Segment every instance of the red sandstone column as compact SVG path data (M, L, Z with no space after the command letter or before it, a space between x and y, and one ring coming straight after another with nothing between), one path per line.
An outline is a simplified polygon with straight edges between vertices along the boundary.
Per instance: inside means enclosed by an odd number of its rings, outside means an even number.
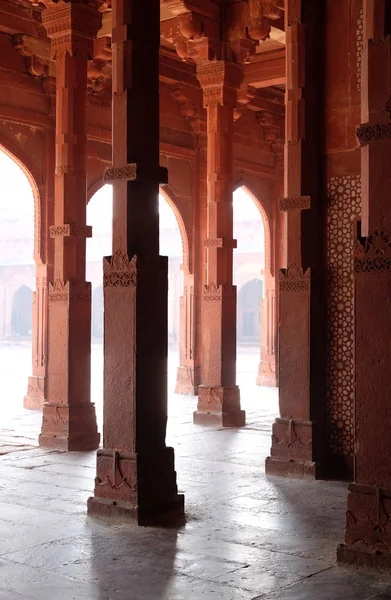
M45 191L39 215L37 215L34 236L34 258L36 265L36 290L33 296L32 333L32 374L29 378L27 394L24 399L24 408L34 410L42 410L46 397L47 350L48 302L48 281L53 279L53 246L52 241L48 236L48 223L53 223L53 210L54 180L53 175L55 163L53 151L54 141L54 130L48 129L45 133L45 153L46 157L45 174Z
M41 410L45 401L46 391L46 383L45 379L46 371L47 333L48 293L48 289L46 273L47 265L37 265L36 270L36 290L33 294L32 319L32 374L28 380L28 387L27 394L24 398L24 408L32 410Z
M345 544L338 547L338 562L391 570L391 450L390 360L391 318L390 309L391 287L391 206L390 201L391 179L390 159L391 151L391 126L390 109L391 87L391 19L388 0L364 0L364 49L362 57L362 97L361 110L362 124L356 132L361 146L362 196L362 238L357 241L355 252L355 361L356 383L355 414L355 457L354 482L349 489Z
M265 289L264 296L261 301L261 358L258 370L258 375L256 381L257 385L274 387L277 385L276 366L276 303L274 279L270 273L265 273L264 282Z
M113 256L104 259L104 416L103 449L98 450L94 497L88 500L88 514L109 516L142 524L158 523L162 516L183 514L184 499L177 491L173 449L165 445L167 413L167 313L168 267L167 257L159 257L159 216L158 207L159 183L167 183L167 171L159 168L159 80L160 0L113 0L113 168L106 170L105 180L113 182Z
M191 273L184 271L184 288L183 295L180 299L180 365L177 370L177 376L175 389L175 393L185 395L197 395L200 376L197 358L196 319L196 305L197 301L195 285L195 276Z
M318 170L320 145L318 120L322 118L322 108L318 82L320 58L317 52L322 33L322 3L315 3L311 0L287 0L285 7L286 33L286 57L287 77L285 102L286 108L285 165L284 197L279 205L287 218L287 268L280 271L279 280L279 400L280 416L273 425L271 456L266 459L266 470L268 474L307 476L316 477L320 450L321 428L324 420L320 414L325 402L323 396L323 345L322 281L327 281L321 264L322 248L322 177ZM314 425L314 418L319 413L316 431Z
M190 257L184 256L184 293L181 299L180 312L180 364L177 370L177 376L175 392L179 394L197 395L200 382L200 318L200 292L203 262L202 257L202 249L200 245L200 208L206 192L206 137L202 130L202 126L200 122L195 128L198 137L197 142L198 155L197 168L197 183L193 213L194 234L193 239L193 251Z
M99 447L94 404L90 402L90 354L91 286L85 279L86 237L91 236L91 228L86 226L86 121L87 99L87 63L92 51L93 40L101 24L100 14L92 4L60 1L49 6L43 14L43 22L52 43L52 53L56 63L56 149L54 225L50 227L50 234L54 241L54 277L49 289L47 400L43 408L42 431L39 440L41 446L71 450L90 450Z
M199 388L199 396L197 410L194 414L194 422L202 424L212 423L227 426L241 426L245 424L245 414L240 407L240 392L236 382L236 287L232 285L233 269L233 211L232 204L233 182L233 136L234 110L238 91L242 78L242 71L240 66L227 61L217 61L198 65L197 75L203 89L204 105L207 110L207 238L205 242L207 253L207 271L202 300L202 384Z
M265 236L265 258L264 281L264 296L261 302L261 355L256 384L262 386L277 387L278 381L278 286L276 290L275 274L279 274L280 265L280 230L279 223L280 217L279 202L275 202L273 217L270 229L270 240L268 244ZM284 166L283 153L283 142L277 139L272 146L276 154L276 172L275 193L278 200L283 196Z

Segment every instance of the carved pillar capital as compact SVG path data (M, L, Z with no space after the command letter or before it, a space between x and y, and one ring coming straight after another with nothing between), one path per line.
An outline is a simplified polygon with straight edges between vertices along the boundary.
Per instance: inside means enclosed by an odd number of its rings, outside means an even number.
M52 60L67 52L70 56L78 56L87 59L93 58L93 53L94 47L93 42L101 26L101 13L97 10L97 6L89 5L76 2L65 2L61 1L56 4L49 4L42 14L42 21L48 36L51 40L51 52Z
M239 89L243 78L243 71L240 65L229 61L211 61L197 66L197 77L203 90L203 100L205 108L218 105L223 105L227 103L236 104Z

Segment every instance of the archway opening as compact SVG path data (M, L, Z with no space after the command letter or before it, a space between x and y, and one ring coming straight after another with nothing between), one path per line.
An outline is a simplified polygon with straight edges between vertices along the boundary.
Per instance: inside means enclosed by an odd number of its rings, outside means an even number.
M27 285L22 285L13 295L12 303L11 326L11 333L12 337L17 336L23 338L30 338L32 334L32 306L33 292Z
M237 241L237 247L234 251L233 262L233 282L237 289L237 372L238 384L247 386L254 383L260 360L261 330L263 325L262 318L261 303L264 295L265 281L265 224L259 205L252 195L242 186L233 192L233 200L234 237Z
M28 379L31 374L32 356L32 314L33 294L36 282L36 270L34 258L34 218L35 202L33 188L25 172L13 157L0 147L0 331L0 376L2 383L4 401L0 405L2 424L11 422L14 417L23 414L23 399L26 393Z

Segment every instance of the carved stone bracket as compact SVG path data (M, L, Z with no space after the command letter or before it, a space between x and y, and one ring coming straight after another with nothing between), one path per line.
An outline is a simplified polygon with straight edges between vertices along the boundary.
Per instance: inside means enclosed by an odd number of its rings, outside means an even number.
M372 272L377 273L391 271L391 233L381 230L377 230L365 239L356 241L355 252L355 273Z
M72 224L63 224L65 225L52 226L51 225L49 229L51 238L62 237L71 237L92 238L92 226L80 226Z
M103 280L105 288L120 287L135 287L137 280L137 257L133 256L130 260L126 253L120 249L111 257L103 258Z
M389 138L391 138L391 124L381 124L371 125L367 123L362 125L356 129L356 135L361 146L362 146L374 141Z
M311 208L311 196L302 196L295 198L284 198L280 200L280 211L285 212L296 210L307 210Z
M237 99L237 91L241 84L243 76L242 68L238 65L227 61L212 61L198 66L197 71L197 76L203 89L203 93L204 107L206 108L220 104L221 106L230 99L234 104Z
M309 268L305 272L302 267L292 264L286 269L280 269L279 286L281 292L295 293L302 292L309 292L311 281Z

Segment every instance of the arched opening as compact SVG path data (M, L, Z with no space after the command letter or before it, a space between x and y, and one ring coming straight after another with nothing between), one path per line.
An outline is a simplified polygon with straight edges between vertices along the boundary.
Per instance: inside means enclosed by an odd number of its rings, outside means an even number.
M183 293L183 246L181 234L178 224L177 217L172 207L171 199L164 192L159 195L159 218L160 222L159 239L160 254L168 257L168 389L170 393L174 390L175 384L176 368L179 363L180 321L180 299Z
M23 285L13 294L12 305L11 328L12 336L19 336L23 338L31 337L32 333L32 305L33 293L31 289L25 285Z
M263 324L261 305L265 288L265 223L258 204L253 196L242 186L233 192L234 237L237 241L237 247L234 251L233 264L233 282L237 289L237 370L238 380L243 381L244 374L256 377L260 358L261 332Z
M239 290L237 300L237 337L238 345L256 345L260 339L260 330L261 312L260 308L263 295L263 281L260 279L253 279L247 283Z
M28 378L31 374L33 321L32 316L34 291L36 283L36 267L34 259L34 213L36 205L31 175L28 176L17 160L4 149L0 147L0 329L0 375L3 389L6 393L0 407L2 423L12 429L11 420L23 412L23 401L26 391Z

